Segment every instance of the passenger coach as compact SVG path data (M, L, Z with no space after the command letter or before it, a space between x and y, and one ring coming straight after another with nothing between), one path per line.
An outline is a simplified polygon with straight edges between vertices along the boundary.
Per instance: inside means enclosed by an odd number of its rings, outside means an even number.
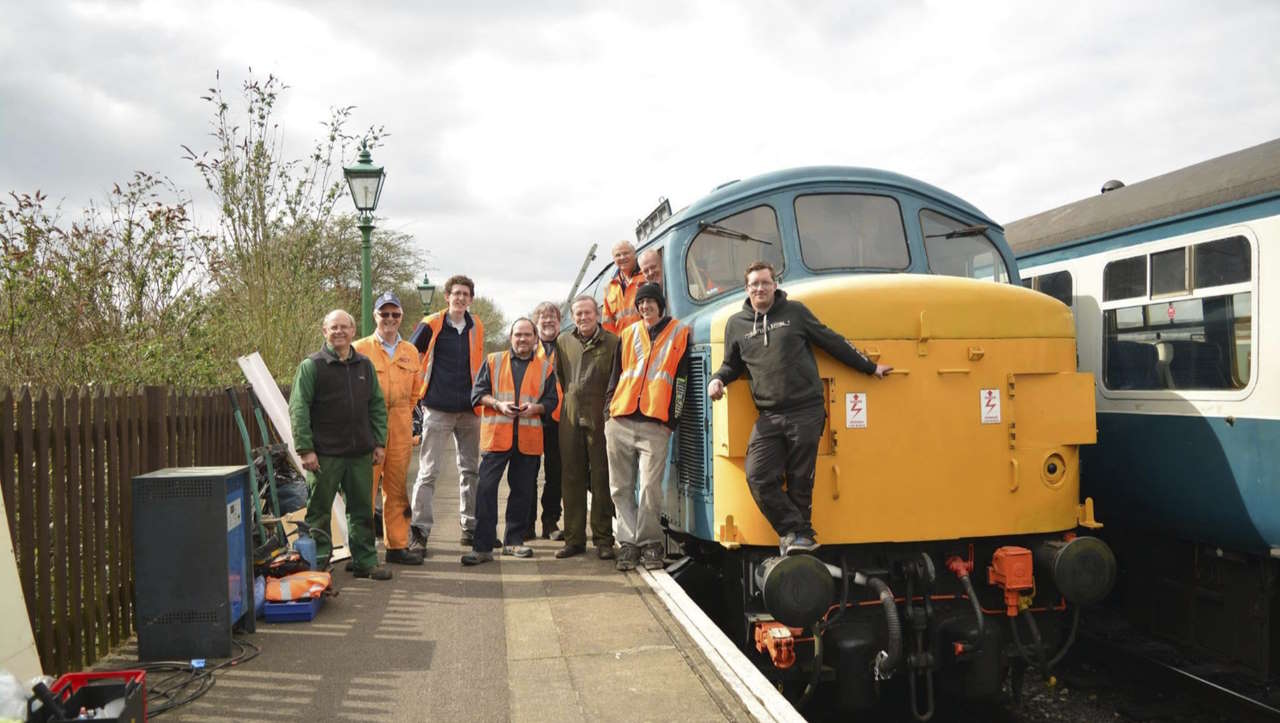
M1153 631L1242 662L1264 677L1276 675L1280 643L1280 474L1280 378L1266 366L1280 359L1274 322L1280 315L1280 296L1270 287L1280 276L1280 142L1276 140L1014 222L1006 228L1007 239L1019 257L1023 283L1070 305L1076 318L1081 368L1097 379L1098 444L1082 451L1083 487L1109 514L1108 536L1122 564L1121 602L1131 618Z

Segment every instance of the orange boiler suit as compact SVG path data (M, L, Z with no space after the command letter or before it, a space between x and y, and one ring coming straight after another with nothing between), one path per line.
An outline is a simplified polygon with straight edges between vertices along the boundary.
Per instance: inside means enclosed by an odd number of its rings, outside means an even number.
M387 550L406 549L409 543L410 514L407 487L407 472L414 444L412 425L413 409L417 401L416 386L419 380L420 359L416 347L402 338L398 341L393 357L389 357L376 333L353 343L354 348L372 361L385 398L388 430L384 463L373 467L373 492L375 503L380 487L382 492L384 543Z

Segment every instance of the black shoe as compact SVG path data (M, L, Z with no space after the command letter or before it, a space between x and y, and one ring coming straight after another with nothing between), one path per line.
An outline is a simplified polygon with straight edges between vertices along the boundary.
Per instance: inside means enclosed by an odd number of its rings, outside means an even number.
M614 546L611 544L597 546L597 554L599 559L604 560L613 560L617 558L617 554Z
M424 554L420 551L401 549L391 549L386 551L385 556L385 561L392 564L413 565L422 565L424 561Z
M354 569L352 573L355 578L368 578L374 580L392 580L393 574L390 570L380 565L370 569Z
M560 531L555 523L548 524L544 523L542 527L541 539L547 540L550 539L556 539L552 536Z
M411 552L420 552L425 558L428 542L428 538L415 528L411 528L412 530L407 548Z
M473 566L485 563L490 562L494 559L491 552L485 552L473 551L463 555L460 560L462 565L467 566Z
M586 549L584 545L567 544L556 552L554 556L558 559L564 559L585 553Z
M468 547L473 546L474 542L474 536L473 532L464 530L460 539L460 545Z

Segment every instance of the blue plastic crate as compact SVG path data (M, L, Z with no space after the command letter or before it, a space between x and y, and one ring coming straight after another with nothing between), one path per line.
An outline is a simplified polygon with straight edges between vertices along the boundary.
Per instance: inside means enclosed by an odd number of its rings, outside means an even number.
M315 617L323 602L323 597L319 597L287 602L266 602L264 616L268 622L281 622L310 621Z

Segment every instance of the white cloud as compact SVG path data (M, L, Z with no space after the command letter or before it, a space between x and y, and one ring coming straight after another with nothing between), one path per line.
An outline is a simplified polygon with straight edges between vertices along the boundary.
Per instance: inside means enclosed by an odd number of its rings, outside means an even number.
M958 193L998 219L1010 220L1091 194L1109 177L1134 181L1269 139L1280 125L1280 59L1263 39L1280 32L1280 5L1271 2L1195 3L860 3L708 0L688 3L379 3L361 6L334 2L103 2L19 4L0 36L1 186L22 191L39 187L75 207L137 168L161 171L195 191L199 181L180 157L178 145L206 146L209 108L198 99L221 70L223 90L232 97L251 66L258 78L272 72L290 84L279 113L290 153L305 154L331 106L357 105L351 129L381 123L391 134L374 155L389 170L380 216L431 251L436 275L465 271L514 316L543 298L563 298L589 244L629 237L633 223L663 194L682 207L723 181L790 166L817 164L867 165L905 173Z

